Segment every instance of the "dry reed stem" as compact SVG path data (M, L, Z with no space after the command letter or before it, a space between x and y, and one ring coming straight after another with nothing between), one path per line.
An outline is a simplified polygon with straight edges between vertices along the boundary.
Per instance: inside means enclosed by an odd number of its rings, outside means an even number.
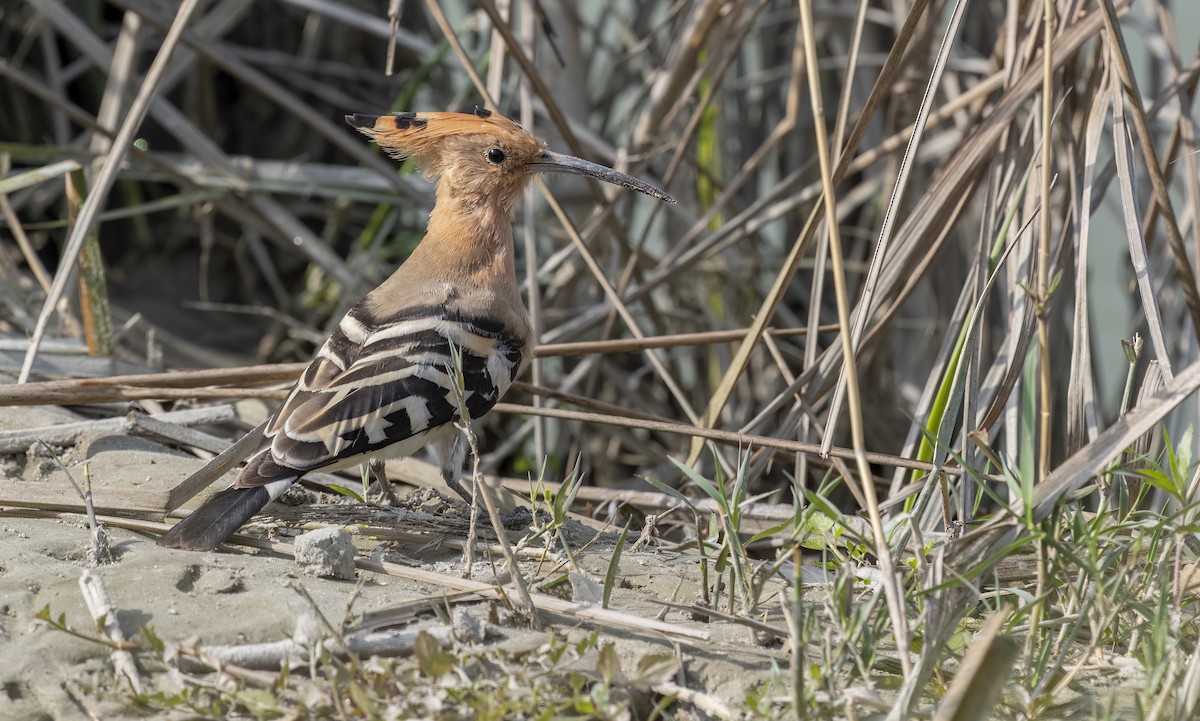
M755 317L756 321L744 339L710 399L703 418L703 425L710 427L715 425L718 415L728 400L734 385L741 376L761 333L773 316L784 290L790 282L801 257L813 235L824 209L821 203L817 203L782 266ZM910 10L903 28L888 54L888 58L855 124L837 167L831 174L828 187L836 186L842 179L849 166L850 158L866 133L870 120L899 64L919 18L928 4L928 0L917 0ZM700 445L694 441L688 456L688 464L693 465L699 457ZM836 212L829 217L836 219Z
M905 611L903 591L884 528L870 468L866 455L861 402L849 314L849 303L839 225L837 219L836 197L823 109L821 86L818 70L810 0L801 0L801 22L803 26L817 149L823 189L830 257L836 294L837 312L844 362L843 369L849 404L853 451L864 501L863 505L871 525L875 552L892 623L892 631L904 676L911 674L908 621Z
M291 363L260 366L113 377L109 378L34 383L23 386L0 386L0 405L35 405L48 404L69 405L164 397L192 397L196 386L236 384L293 382L308 364ZM820 445L760 435L698 428L690 425L628 416L591 413L500 403L495 407L498 412L542 416L657 431L686 436L698 435L702 438L732 444L742 448L757 446L798 453L818 454ZM933 465L885 453L867 453L869 462L925 471L935 470ZM214 397L238 397L248 388L197 389ZM853 458L852 450L834 447L829 454L838 457ZM546 395L574 401L577 397L546 389ZM517 387L533 392L541 390L520 383ZM947 469L952 473L961 473L956 469Z
M198 4L198 0L182 0L160 48L157 53L114 141L115 148L108 154L93 183L66 244L58 271L38 318L18 379L18 383L27 382L41 341L47 330L50 319L71 275L71 271L93 226L94 219L116 179L120 166L157 91L158 83L166 70L171 56L179 42L188 19Z

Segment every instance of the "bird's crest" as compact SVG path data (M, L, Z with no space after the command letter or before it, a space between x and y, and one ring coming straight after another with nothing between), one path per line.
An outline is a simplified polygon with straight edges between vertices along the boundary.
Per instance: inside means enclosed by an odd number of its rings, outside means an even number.
M437 112L404 112L391 115L373 115L356 113L346 116L346 122L372 139L387 152L398 159L412 157L429 172L437 172L438 160L457 144L446 142L456 138L499 145L507 152L533 155L545 148L544 144L514 121L497 113L477 107L473 113Z

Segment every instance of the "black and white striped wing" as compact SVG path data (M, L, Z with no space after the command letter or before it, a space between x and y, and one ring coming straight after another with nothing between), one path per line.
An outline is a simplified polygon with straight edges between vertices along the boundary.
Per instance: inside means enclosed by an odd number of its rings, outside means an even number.
M478 418L491 409L521 370L527 350L519 336L495 321L440 307L413 308L373 328L351 311L328 340L264 431L269 450L245 468L236 485L242 487L264 485L319 469L333 469L352 465L374 456L399 457L413 452L428 442L430 434L459 419L452 345L460 349L464 406L472 418Z

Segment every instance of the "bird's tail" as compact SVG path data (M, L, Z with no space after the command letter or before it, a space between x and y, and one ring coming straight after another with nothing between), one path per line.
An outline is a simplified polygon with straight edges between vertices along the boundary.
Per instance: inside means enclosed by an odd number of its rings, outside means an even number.
M164 547L196 551L212 551L271 501L279 497L298 480L303 473L277 463L268 445L250 458L242 469L235 485L210 497L197 509L176 524L158 539L157 544ZM257 434L255 442L261 442L261 426L251 434ZM212 462L193 475L193 478L205 472Z
M264 507L272 497L266 486L244 488L233 487L216 493L196 510L175 525L157 540L159 546L197 551L208 551L215 548Z

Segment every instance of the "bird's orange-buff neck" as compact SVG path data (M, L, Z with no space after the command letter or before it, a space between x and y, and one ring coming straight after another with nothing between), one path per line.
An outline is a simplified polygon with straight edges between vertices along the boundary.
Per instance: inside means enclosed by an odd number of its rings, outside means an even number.
M498 202L486 200L470 204L464 203L451 196L447 182L438 184L436 203L429 219L426 235L407 262L421 266L434 276L440 276L448 280L486 285L507 281L516 282L511 213L511 209Z

